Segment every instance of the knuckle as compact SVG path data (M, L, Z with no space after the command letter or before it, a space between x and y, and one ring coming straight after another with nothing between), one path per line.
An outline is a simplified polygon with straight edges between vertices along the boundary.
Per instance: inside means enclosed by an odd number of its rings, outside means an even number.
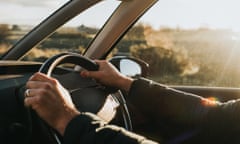
M49 83L44 83L43 85L43 89L44 89L48 90L52 88L51 84Z
M41 96L37 96L36 98L35 96L35 100L38 104L42 99L42 97Z
M35 105L41 104L43 100L42 96L37 96L39 97L35 97Z
M30 82L31 81L27 81L25 87L28 88L29 88Z
M31 105L31 107L32 109L37 111L39 108L39 104L37 102Z
M39 76L39 74L38 73L34 73L30 79L33 79Z
M102 63L104 64L108 64L109 62L105 60L103 60Z
M59 82L55 79L52 79L51 82L53 85L57 85L58 83Z
M41 89L39 92L40 97L47 95L48 91L44 89Z

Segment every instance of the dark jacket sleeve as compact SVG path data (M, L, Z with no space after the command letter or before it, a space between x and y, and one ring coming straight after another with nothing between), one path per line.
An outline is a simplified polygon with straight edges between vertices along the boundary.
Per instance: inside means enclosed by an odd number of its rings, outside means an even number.
M71 120L66 129L64 135L64 139L63 137L64 144L156 144L156 143L136 134L135 134L117 126L109 125L107 124L102 120L96 116L92 114L88 113L83 113Z
M163 119L177 123L199 127L203 127L213 131L222 130L226 128L230 130L240 130L240 100L235 100L224 103L209 100L200 96L176 90L164 85L146 79L140 78L142 79L135 80L132 85L129 92L128 98L135 107L142 112L145 116L155 120L161 123Z

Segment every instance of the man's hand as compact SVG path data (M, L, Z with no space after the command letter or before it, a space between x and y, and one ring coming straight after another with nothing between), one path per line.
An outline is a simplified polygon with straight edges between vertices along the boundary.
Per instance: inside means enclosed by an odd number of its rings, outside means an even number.
M80 113L75 107L73 103L69 94L65 88L63 88L61 84L55 79L47 76L41 73L35 73L29 80L26 85L27 91L26 95L25 96L25 101L24 101L26 106L30 107L37 112L40 117L44 120L52 127L58 131L59 133L63 135L66 127L70 120L76 116L80 114Z
M125 76L118 71L114 66L107 61L105 60L95 60L95 61L99 66L99 70L97 71L87 71L85 70L81 72L81 76L84 77L90 77L95 79L102 84L109 86L115 87L120 89L122 90L129 91L130 88L133 81L133 79L126 76Z

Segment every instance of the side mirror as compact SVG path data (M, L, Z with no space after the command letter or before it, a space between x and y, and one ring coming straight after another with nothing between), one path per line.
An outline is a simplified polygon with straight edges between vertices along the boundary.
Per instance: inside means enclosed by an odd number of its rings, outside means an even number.
M112 58L108 61L111 63L123 74L130 77L146 77L148 75L149 69L149 64L145 62L144 61L133 57L121 56L117 56Z

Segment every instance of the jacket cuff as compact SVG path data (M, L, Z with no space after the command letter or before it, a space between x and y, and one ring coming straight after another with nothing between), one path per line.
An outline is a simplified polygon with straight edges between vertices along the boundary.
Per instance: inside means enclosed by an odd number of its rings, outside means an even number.
M82 136L96 128L99 127L99 124L106 124L102 122L100 123L95 123L94 125L93 121L102 121L101 119L96 116L92 114L88 113L81 113L81 114L72 119L67 126L64 133L63 139L63 143L66 144L74 143L79 142Z
M152 81L148 79L142 78L137 78L139 79L135 79L132 84L129 91L128 96L128 98L132 99L139 98L139 94L141 94L141 96L144 92L145 94L145 89L151 85L152 83Z

